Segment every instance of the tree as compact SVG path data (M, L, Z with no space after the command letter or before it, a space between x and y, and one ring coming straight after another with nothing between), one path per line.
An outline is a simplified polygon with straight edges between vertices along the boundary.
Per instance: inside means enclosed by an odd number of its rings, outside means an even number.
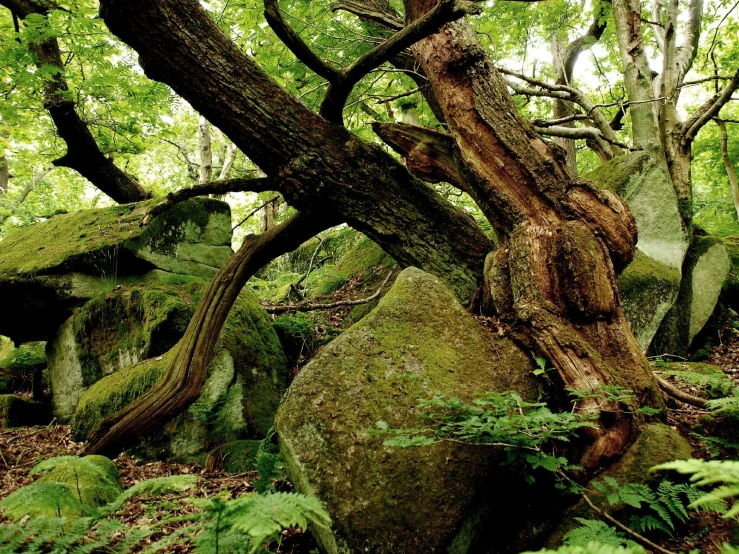
M604 384L632 388L640 405L662 406L656 383L622 313L616 278L633 257L637 229L624 201L573 175L572 163L519 114L507 88L532 95L546 93L583 108L594 121L594 128L546 126L567 138L585 137L607 158L628 147L616 138L601 111L585 108L587 96L567 85L550 85L528 77L526 87L505 81L464 15L480 11L476 4L454 0L404 0L405 22L387 0L338 2L333 9L354 12L380 42L344 68L323 59L287 23L276 0L264 0L265 17L277 35L304 66L293 75L306 75L306 66L325 82L310 93L327 88L317 114L278 85L257 62L234 43L196 0L102 0L100 14L111 31L137 52L147 77L167 84L224 134L262 170L267 177L206 183L173 194L165 203L196 195L241 190L278 192L301 213L246 242L210 284L163 381L146 396L107 420L87 445L87 452L112 452L186 407L200 392L221 326L240 289L259 267L325 228L344 221L371 237L404 266L414 265L438 275L464 302L484 283L487 306L509 324L514 339L555 365L560 385L594 393ZM380 147L349 132L344 125L345 110L357 84L385 62L411 75L443 130L387 123L373 125L375 132L406 158L407 168ZM614 403L588 398L580 406L598 417L599 427L588 431L581 462L590 470L622 453L638 432L639 415ZM650 139L657 128L653 98L645 98L643 58L624 58L636 147L654 151ZM446 200L424 181L449 183L470 195L497 233L493 243L469 215ZM614 13L619 34L639 33L640 17L619 18L624 6L615 2ZM565 48L563 80L587 41ZM603 25L599 14L590 37L596 39ZM30 0L3 0L2 5L24 5ZM717 98L703 113L716 113Z

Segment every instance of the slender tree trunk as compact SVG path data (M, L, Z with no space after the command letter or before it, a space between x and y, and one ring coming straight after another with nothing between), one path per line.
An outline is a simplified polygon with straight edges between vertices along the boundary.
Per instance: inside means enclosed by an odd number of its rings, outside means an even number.
M232 171L237 152L237 148L234 144L229 142L226 147L225 153L223 158L223 162L219 176L217 180L224 180L228 179Z
M163 378L153 389L123 410L105 419L99 428L93 431L84 450L85 454L106 454L112 456L150 430L157 427L186 408L200 395L207 376L207 368L212 358L217 340L230 310L248 279L264 265L280 255L291 251L316 234L339 222L328 214L317 214L299 213L284 223L275 227L269 232L247 240L217 273L204 295L182 339L176 347L176 353Z
M210 182L212 179L213 158L212 153L211 128L209 122L204 116L199 116L199 147L200 163L199 184Z
M722 158L729 180L731 186L734 205L737 214L737 218L739 221L739 182L732 162L729 155L728 144L728 134L725 122L723 120L716 118L714 120L720 129L721 137L721 148Z
M622 385L635 391L639 402L661 406L661 399L656 383L622 313L617 286L616 274L631 260L636 240L636 229L628 208L619 198L599 192L583 181L571 181L565 168L517 112L502 80L470 25L458 20L414 46L415 55L430 81L461 154L466 179L474 197L493 225L507 238L505 245L488 258L488 285L495 311L513 323L517 337L547 357L556 368L563 384L576 390L593 392L605 385ZM598 415L601 427L589 431L590 445L581 462L590 469L623 452L637 431L637 421L621 406L592 399L579 401L578 409ZM411 19L419 17L435 6L434 0L406 0L406 12Z
M9 166L7 158L4 152L0 156L0 196L7 196L8 192L9 180Z

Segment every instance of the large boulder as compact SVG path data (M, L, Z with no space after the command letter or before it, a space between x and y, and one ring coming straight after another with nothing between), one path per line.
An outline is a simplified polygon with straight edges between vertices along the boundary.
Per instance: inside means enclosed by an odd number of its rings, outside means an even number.
M636 221L638 232L637 252L634 260L619 279L620 291L625 315L638 342L644 350L648 348L663 319L677 298L680 287L681 268L689 243L689 238L681 219L678 207L678 200L666 167L646 152L636 152L616 158L604 164L587 176L602 188L616 193L626 201Z
M364 433L381 420L396 428L418 426L417 399L441 395L471 401L477 392L516 390L529 399L538 397L531 360L508 339L487 335L438 279L413 267L403 271L376 309L329 344L296 377L281 406L276 420L280 449L293 482L299 491L317 495L327 506L333 522L331 529L313 529L323 550L331 554L355 552L392 553L468 552L481 528L505 514L490 513L505 502L485 502L496 486L502 487L495 494L504 494L502 482L496 483L495 454L490 450L445 442L406 450L383 446L381 441Z
M665 353L682 356L686 355L694 338L703 328L713 312L731 267L731 261L724 242L716 236L695 236L683 266L683 276L678 297L674 305L666 315L650 346L650 352L655 355L660 355Z
M118 284L148 281L171 280L174 274L210 278L231 254L231 224L230 209L226 203L212 199L193 199L175 205L143 226L145 214L155 201L82 211L53 217L47 221L12 231L0 244L0 303L3 307L3 315L0 319L0 333L8 336L18 343L36 340L48 340L73 309L102 291L109 291Z
M105 376L146 359L160 356L170 350L183 335L194 312L196 303L203 285L194 283L180 286L164 285L121 287L105 295L98 296L77 310L58 330L48 349L48 361L54 411L63 422L71 417L82 395L87 388Z
M191 406L157 433L152 434L141 444L140 452L151 457L165 456L186 460L200 456L220 444L244 438L264 437L273 424L274 416L287 384L289 369L278 338L266 313L250 291L243 291L234 305L220 334L202 394ZM176 344L189 321L188 307L196 304L183 289L167 292L161 287L152 290L162 300L159 309L169 305L165 311L144 311L144 319L138 322L140 304L130 302L132 294L138 291L143 299L147 287L124 288L111 294L104 305L116 307L115 315L121 320L90 318L90 311L84 311L67 327L87 329L64 347L65 352L76 351L77 361L64 368L64 398L57 398L61 393L53 376L54 405L68 416L73 412L72 427L76 437L82 438L97 427L105 417L125 407L150 389L160 380L177 348ZM77 394L69 379L72 373L81 392ZM151 320L159 325L149 325L146 314L152 314ZM84 364L80 356L81 351L86 353ZM108 353L101 347L107 345Z
M52 419L52 414L48 405L22 397L10 394L0 394L0 428L22 427L48 424Z
M41 375L46 365L45 342L32 342L21 345L17 348L13 348L6 350L4 355L0 354L0 394L5 394L32 390L36 398L40 398L42 385Z

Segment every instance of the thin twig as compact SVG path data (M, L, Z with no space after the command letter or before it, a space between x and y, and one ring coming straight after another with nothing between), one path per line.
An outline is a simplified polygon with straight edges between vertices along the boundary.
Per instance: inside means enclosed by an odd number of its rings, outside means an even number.
M232 227L232 232L245 223L249 219L259 211L265 207L279 199L279 196L275 196L250 212L246 217L239 222L239 223Z

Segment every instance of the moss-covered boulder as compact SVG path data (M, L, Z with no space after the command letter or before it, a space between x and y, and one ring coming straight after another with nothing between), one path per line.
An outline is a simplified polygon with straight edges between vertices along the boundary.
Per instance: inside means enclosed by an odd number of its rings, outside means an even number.
M118 470L110 460L102 456L87 456L83 458L66 456L50 459L40 463L31 470L31 475L41 475L36 481L15 491L0 502L6 516L16 521L26 517L32 518L43 517L63 517L69 519L94 515L97 509L115 500L123 491Z
M0 428L21 427L25 426L44 425L49 423L52 419L52 414L48 405L25 398L10 394L2 394L0 397Z
M263 437L272 426L275 413L287 385L288 366L279 341L269 318L252 293L244 290L234 304L219 338L203 391L198 399L183 413L167 424L160 432L152 434L141 444L140 451L151 458L167 456L185 460L192 459L223 443L245 438ZM162 377L174 353L175 346L165 353L113 372L88 387L74 405L73 430L77 438L82 438L97 427L104 418L128 405L147 391Z
M641 151L618 157L604 164L587 176L601 187L616 193L626 201L635 219L638 230L638 248L653 260L663 265L680 271L689 243L689 238L680 216L677 196L674 190L666 165L655 159L647 152Z
M36 340L48 340L73 309L99 292L112 289L117 284L141 281L143 275L158 270L147 278L169 278L173 274L207 278L212 276L231 254L231 226L230 209L226 203L212 199L194 199L176 205L152 220L148 225L141 225L147 210L156 201L89 210L56 216L44 222L12 231L0 243L0 304L4 308L0 323L0 332L21 343Z
M183 335L194 312L197 301L204 287L202 282L178 286L153 285L123 286L105 295L98 296L79 309L62 325L49 345L49 368L54 409L57 416L63 421L71 417L85 389L105 376L145 359L160 356L170 350Z
M9 342L11 347L4 350L4 355L0 355L0 394L5 394L23 391L27 392L33 390L35 395L40 396L40 391L35 389L41 388L41 373L46 366L46 342L34 342L21 345L17 348L12 348L13 344Z
M495 485L494 454L489 450L445 442L406 450L382 446L382 441L364 433L381 420L393 427L418 426L417 399L440 395L471 400L478 392L516 389L528 398L537 397L530 359L509 340L487 335L438 279L416 268L405 269L375 310L329 344L297 375L280 408L276 422L280 449L293 482L299 491L317 495L327 506L333 521L332 529L313 529L323 550L331 554L355 552L392 553L468 552L479 530L487 524L489 505L482 501ZM487 535L497 531L487 527Z
M340 288L351 278L362 276L370 283L383 278L389 269L395 265L394 259L383 251L379 245L367 237L358 233L353 233L346 238L346 249L336 263L323 266L320 270L313 272L307 279L305 284L313 297L332 293Z
M680 287L681 275L680 270L663 264L651 258L638 249L634 259L619 277L619 287L624 313L637 341L644 351L648 348L665 316L676 300Z
M662 477L658 473L650 472L651 467L674 460L687 459L692 457L692 446L673 428L660 423L646 425L637 439L626 452L621 459L595 478L597 482L609 477L615 479L621 486L629 483L649 485L659 482ZM563 513L562 522L555 529L546 542L549 547L556 547L560 545L565 534L571 530L581 525L575 518L593 519L597 517L583 499ZM590 484L586 492L595 505L618 518L618 514L625 509L624 505L611 505L607 502L605 494Z
M683 266L683 277L676 302L664 318L661 325L650 346L650 352L655 355L668 354L685 356L694 338L703 328L713 312L731 267L731 261L724 242L720 238L711 236L694 236Z

